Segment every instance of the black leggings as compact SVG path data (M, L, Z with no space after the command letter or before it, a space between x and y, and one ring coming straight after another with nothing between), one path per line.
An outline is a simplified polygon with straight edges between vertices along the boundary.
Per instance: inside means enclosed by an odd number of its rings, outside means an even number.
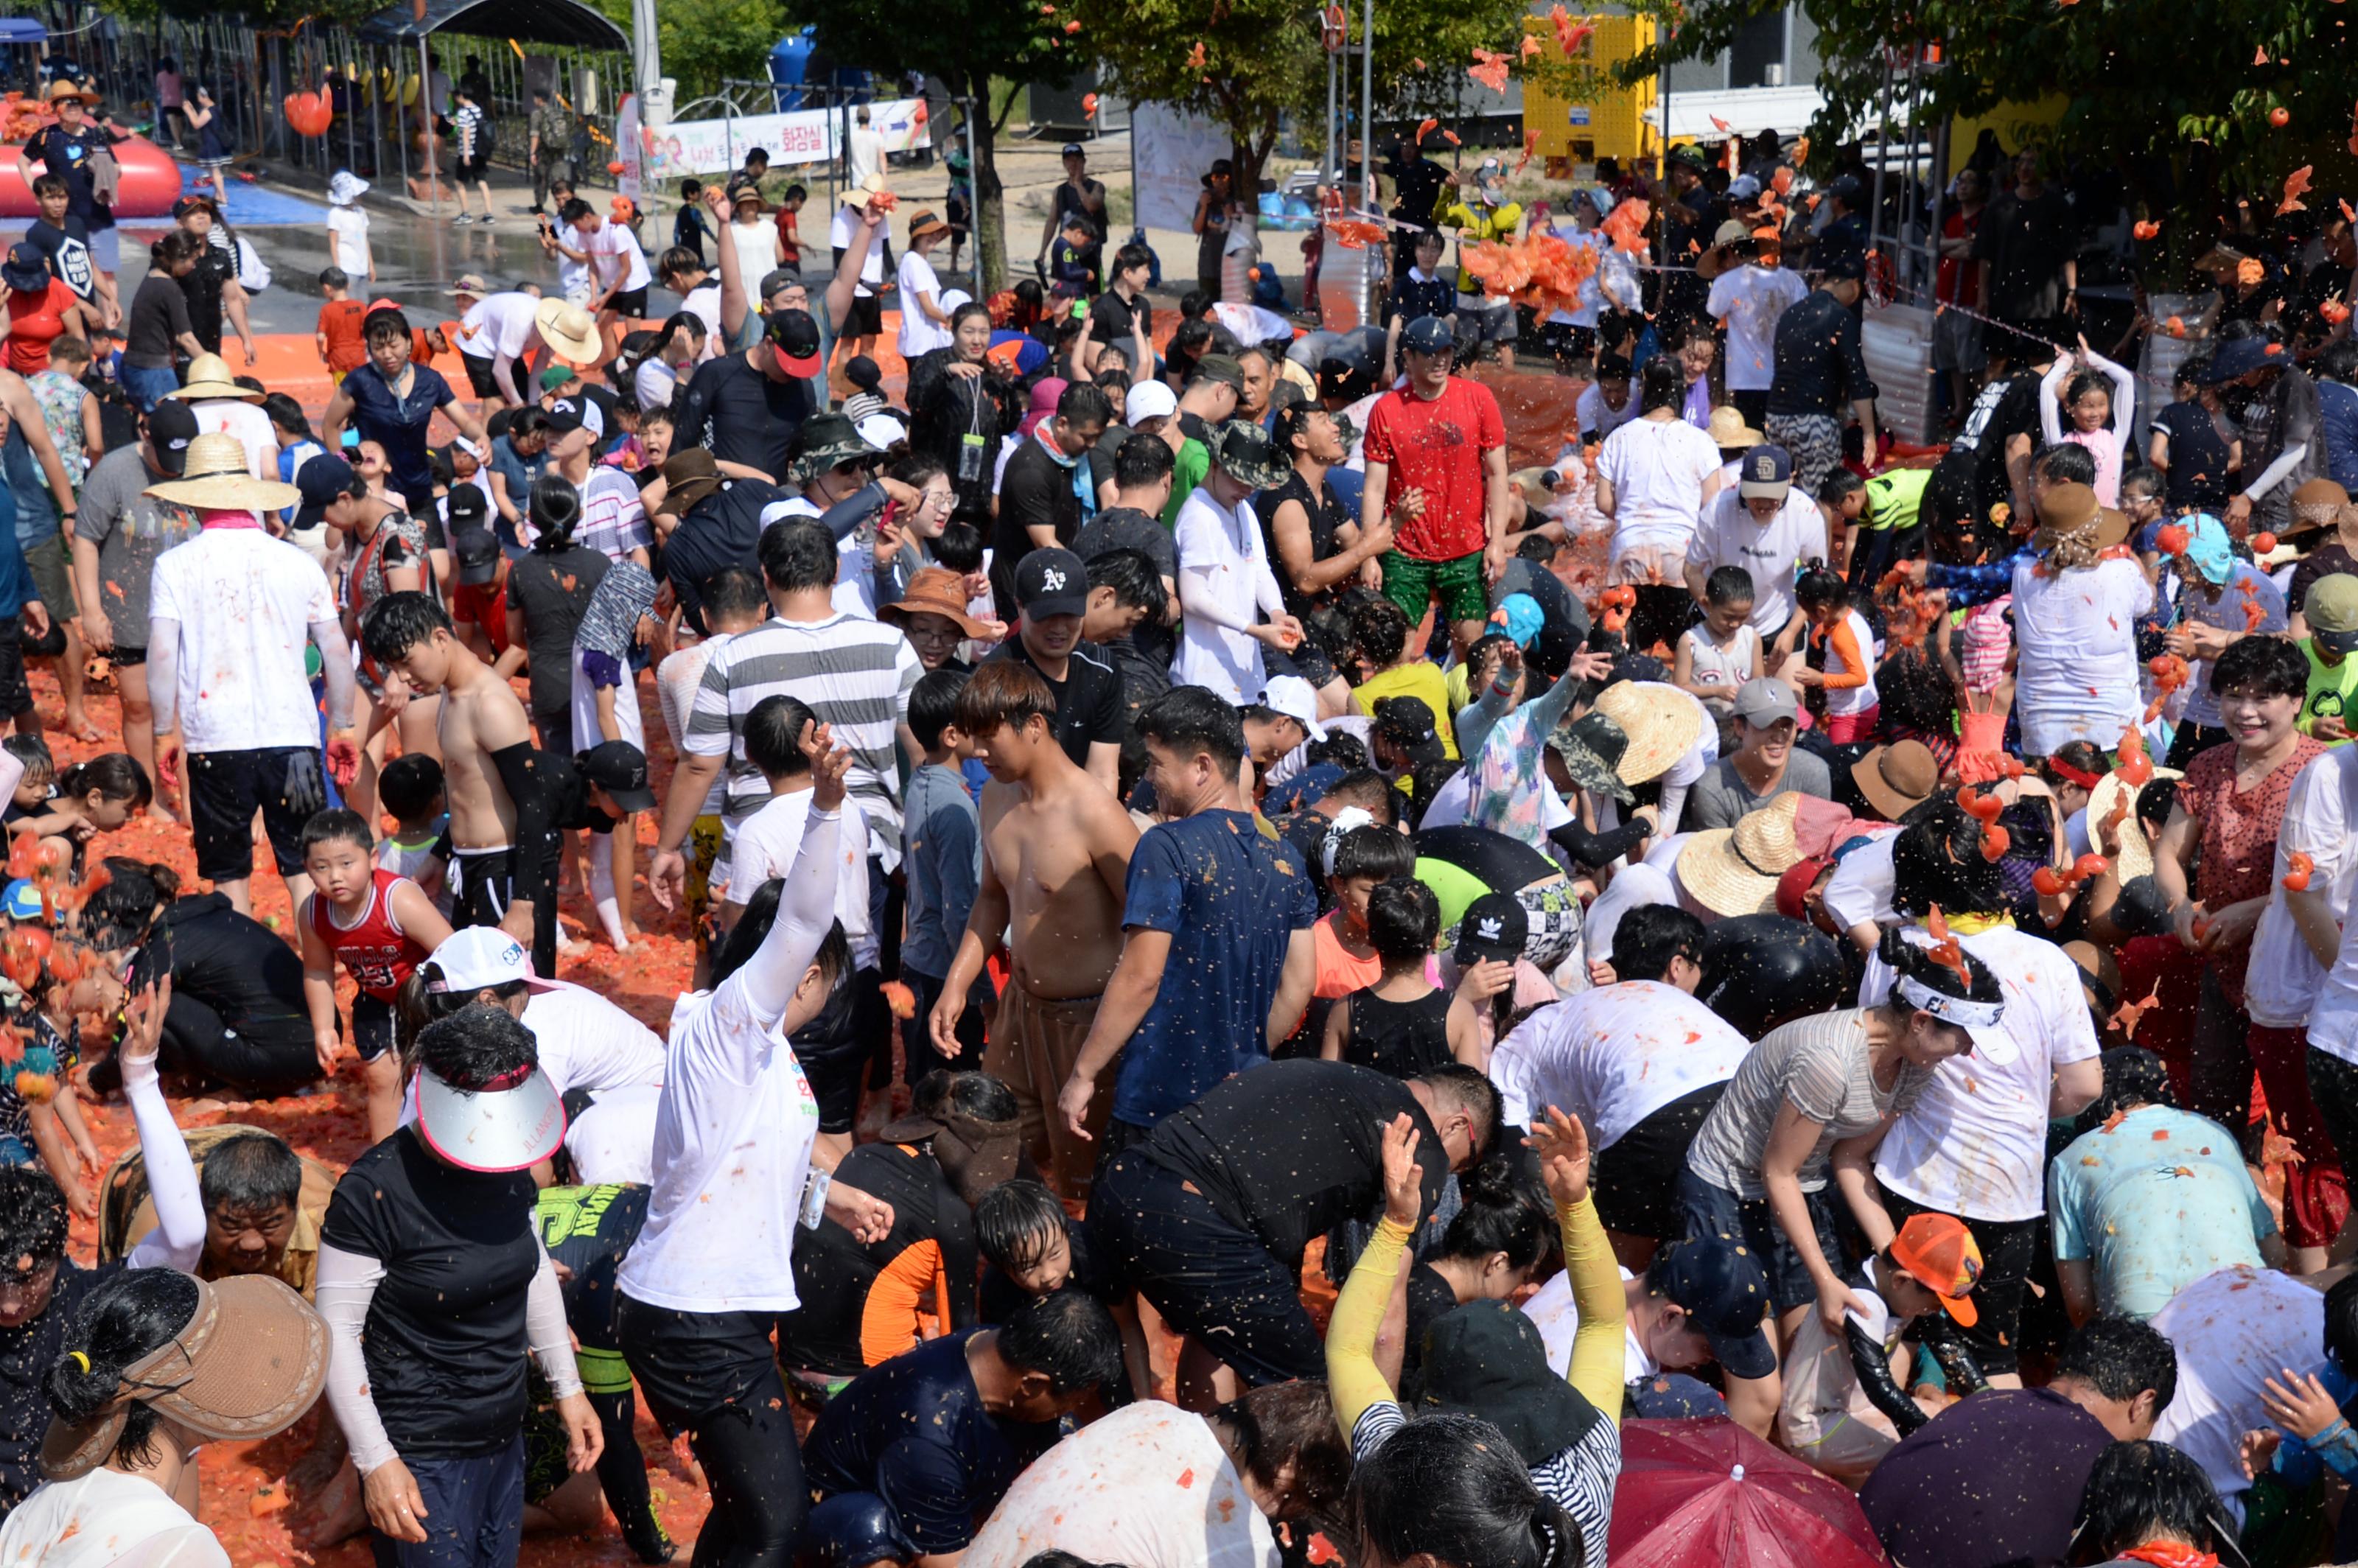
M233 1031L213 1008L190 992L176 989L169 1004L159 1045L159 1065L163 1071L208 1078L248 1095L270 1097L317 1082L320 1076L313 1044L299 1033L276 1032L269 1035Z
M788 1568L809 1507L790 1405L768 1335L774 1319L760 1314L690 1314L651 1306L623 1296L617 1315L619 1338L650 1410L667 1432L687 1431L692 1450L705 1472L712 1505L693 1550L690 1568Z

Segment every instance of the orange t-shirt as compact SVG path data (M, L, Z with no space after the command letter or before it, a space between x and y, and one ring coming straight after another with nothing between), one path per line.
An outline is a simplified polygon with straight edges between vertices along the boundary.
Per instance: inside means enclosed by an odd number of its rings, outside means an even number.
M327 340L327 367L335 373L348 373L368 360L362 329L366 307L357 299L331 300L322 306L316 330Z

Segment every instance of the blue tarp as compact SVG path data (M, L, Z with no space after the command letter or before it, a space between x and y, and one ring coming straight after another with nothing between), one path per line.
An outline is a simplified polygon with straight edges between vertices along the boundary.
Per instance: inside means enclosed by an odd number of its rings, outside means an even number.
M406 0L364 22L356 31L362 40L379 43L410 42L438 33L622 51L630 49L630 38L621 27L595 9L574 0L427 0L424 20L418 19L416 6Z
M48 29L38 21L29 17L0 16L0 44L40 44L48 38Z

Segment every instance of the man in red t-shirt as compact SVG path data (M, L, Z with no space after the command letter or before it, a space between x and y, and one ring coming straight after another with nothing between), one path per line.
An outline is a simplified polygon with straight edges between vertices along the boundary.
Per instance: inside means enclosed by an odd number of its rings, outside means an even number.
M1503 420L1494 395L1479 383L1450 374L1455 341L1446 322L1428 315L1410 323L1400 338L1409 384L1385 393L1370 410L1364 445L1366 476L1361 503L1362 526L1373 530L1391 498L1397 543L1381 558L1384 594L1419 622L1436 596L1461 658L1482 632L1489 608L1485 586L1504 568L1509 503Z

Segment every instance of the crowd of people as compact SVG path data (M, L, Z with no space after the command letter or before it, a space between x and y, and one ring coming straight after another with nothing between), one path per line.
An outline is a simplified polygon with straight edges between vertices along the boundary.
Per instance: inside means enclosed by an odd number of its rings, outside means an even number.
M843 193L827 281L803 275L756 170L695 193L701 240L659 252L550 175L546 284L449 280L454 322L376 298L361 182L338 175L317 344L335 390L316 413L223 361L223 328L248 342L238 240L190 198L124 305L95 245L87 159L36 141L43 226L10 254L0 682L9 875L0 907L0 1557L24 1565L230 1561L194 1510L204 1444L306 1432L284 1479L306 1549L364 1534L380 1563L510 1564L527 1529L615 1533L643 1563L1052 1567L1334 1560L1389 1568L1602 1568L1631 1422L1727 1422L1751 1464L1808 1466L1904 1568L2333 1561L2358 1537L2322 1475L2358 1476L2358 1288L2344 1262L2358 1127L2357 751L2357 402L2344 410L2353 222L2328 202L2280 287L2231 253L2166 407L2074 330L2076 271L2034 157L1965 240L1987 331L1954 344L1959 428L1921 467L1887 463L1857 315L1872 266L1854 181L1790 213L1782 147L1671 154L1662 186L1580 185L1566 204L1595 299L1541 321L1444 251L1514 234L1505 179L1394 149L1391 310L1358 333L1311 332L1198 287L1158 328L1151 251L1108 243L1105 194L1076 146L1041 239L1054 281L973 300L929 261L952 220L896 210L881 167ZM181 1126L172 1103L338 1085L364 1105L370 1147L341 1171L253 1125ZM1515 464L1495 384L1555 366L1591 383L1563 449ZM691 934L697 972L656 1031L601 993L645 944L641 918ZM59 766L25 674L53 659L66 735L88 751L98 681L118 696L124 749ZM140 814L186 830L196 881L106 844ZM649 1471L672 1462L708 1501L692 1550L668 1537ZM104 1171L81 1107L121 1098L139 1144ZM293 919L255 918L255 818ZM878 364L891 293L905 378ZM1207 260L1234 209L1206 182Z

